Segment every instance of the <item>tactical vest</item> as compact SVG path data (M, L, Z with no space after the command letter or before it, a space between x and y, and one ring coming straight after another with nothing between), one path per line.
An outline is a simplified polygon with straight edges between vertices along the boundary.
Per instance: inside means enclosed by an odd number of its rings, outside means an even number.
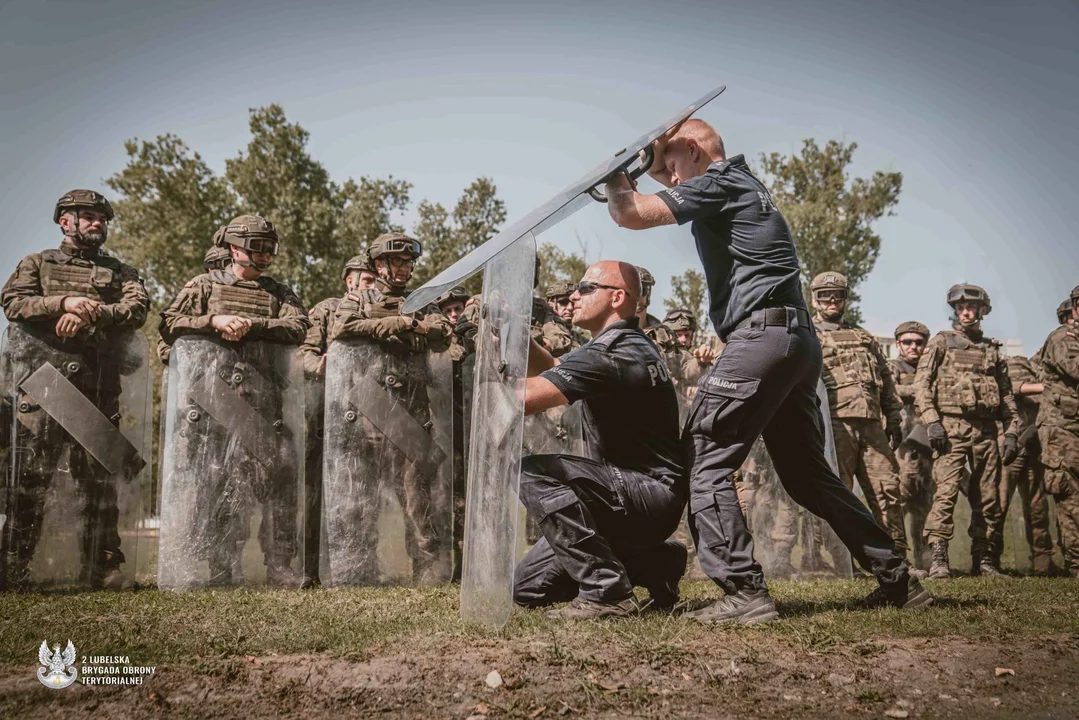
M916 375L917 367L902 359L893 359L890 363L892 372L896 385L909 388L913 386ZM915 409L913 396L909 393L907 397L900 395L900 399L903 404L901 412L902 426L904 434L908 434L916 422L917 414Z
M105 260L111 264L116 262L106 256L97 255L92 259L73 256L57 249L41 252L42 262L40 272L40 280L44 297L65 296L84 297L106 303L119 302L123 293L119 269L113 269L95 261Z
M227 284L214 279L207 307L208 314L232 315L248 318L277 318L280 307L279 299L259 285L253 288L247 280L234 284Z
M1039 424L1043 424L1043 418L1050 424L1056 424L1051 416L1057 415L1067 421L1079 421L1079 378L1072 378L1050 363L1045 362L1045 354L1051 343L1069 342L1067 337L1061 337L1061 333L1075 338L1075 331L1063 328L1059 328L1050 335L1045 344L1036 357L1040 375L1045 387L1041 403L1043 410L1039 415Z
M936 405L941 414L956 416L971 415L988 418L998 416L1001 402L1000 388L994 375L1000 359L999 349L993 341L974 342L961 333L954 331L942 331L946 344L945 355L937 371L935 390Z
M649 327L643 330L644 334L650 339L665 353L671 352L678 343L676 335L665 325L661 323Z
M392 391L413 411L426 406L424 390L430 382L426 356L426 352L411 352L404 342L381 345L385 351L380 366L368 369L378 381ZM379 319L403 315L402 308L408 293L388 294L380 289L381 297L374 292L362 291L348 294L347 299L357 301L362 318Z
M881 373L876 355L871 351L872 335L859 328L844 328L825 330L818 326L817 334L822 346L824 372L822 376L829 391L832 415L839 418L879 418L881 413L880 400Z

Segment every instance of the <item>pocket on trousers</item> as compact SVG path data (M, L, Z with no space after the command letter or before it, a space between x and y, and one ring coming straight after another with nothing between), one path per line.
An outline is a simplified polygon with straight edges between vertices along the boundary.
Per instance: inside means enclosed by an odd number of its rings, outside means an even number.
M690 512L701 542L710 548L727 546L729 542L723 526L719 508L718 493L710 493L703 495L695 495L690 498Z
M761 380L742 377L723 372L718 372L708 376L700 383L698 394L700 404L694 422L696 432L706 435L719 442L723 439L733 439L737 437L740 429L744 409L748 401L756 393Z

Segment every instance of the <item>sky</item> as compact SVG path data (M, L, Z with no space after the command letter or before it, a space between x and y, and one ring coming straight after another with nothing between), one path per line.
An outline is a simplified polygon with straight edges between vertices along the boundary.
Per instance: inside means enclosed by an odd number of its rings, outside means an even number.
M0 265L6 274L26 254L57 245L61 236L50 220L55 199L74 186L107 190L103 180L125 166L124 140L176 133L217 171L248 142L248 109L278 103L311 134L309 149L336 180L392 175L414 183L413 196L451 205L474 177L490 176L507 204L508 222L521 217L645 131L718 84L729 89L698 115L720 129L729 155L798 152L803 139L857 141L853 176L894 169L904 173L897 213L875 225L884 242L876 268L860 289L865 326L883 336L911 318L938 330L947 326L946 288L957 282L977 282L993 296L986 332L1034 351L1055 326L1055 307L1079 281L1079 244L1075 232L1075 173L1079 156L1079 3L1069 2L802 0L624 2L362 2L155 2L151 0L0 0L0 209L6 222ZM603 206L593 204L539 238L594 259L617 258L647 266L657 279L656 305L670 293L670 277L699 265L688 227L632 232L615 227Z

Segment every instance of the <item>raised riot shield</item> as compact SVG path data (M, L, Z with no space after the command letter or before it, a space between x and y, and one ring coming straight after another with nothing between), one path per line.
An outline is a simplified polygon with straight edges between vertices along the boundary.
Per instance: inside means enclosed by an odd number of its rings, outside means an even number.
M449 581L451 573L452 527L452 362L446 353L414 352L366 338L352 338L333 341L327 353L323 483L323 540L320 575L325 586L390 584L429 585Z
M148 469L152 438L150 382L147 339L137 330L100 331L60 340L51 328L13 322L3 339L3 416L6 454L1 536L0 588L80 587L117 589L146 582L150 570L142 557L150 543L145 542L150 477Z
M512 590L518 520L518 497L523 431L523 389L526 376L536 246L534 236L526 233L487 264L485 271L480 326L477 334L472 415L470 426L461 609L463 619L500 627L507 622L513 607Z
M168 395L163 406L165 433L163 452L158 575L160 588L176 590L243 585L299 586L302 578L303 547L304 391L302 368L295 347L259 341L234 343L210 337L186 336L175 341L170 354ZM259 542L250 542L253 529Z
M747 523L754 537L755 555L769 578L798 580L849 579L852 575L851 555L826 522L794 502L784 490L763 441L758 438L742 468L739 492L746 514ZM827 395L823 383L819 383L817 392L821 407L821 420L825 438L825 454L834 473L838 468L830 422Z

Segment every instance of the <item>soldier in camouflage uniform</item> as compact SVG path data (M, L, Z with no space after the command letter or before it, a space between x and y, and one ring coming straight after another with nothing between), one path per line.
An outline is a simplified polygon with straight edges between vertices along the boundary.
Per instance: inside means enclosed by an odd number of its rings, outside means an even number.
M546 298L549 307L556 317L556 321L565 327L570 332L572 340L571 349L575 349L587 343L589 339L586 333L572 324L572 319L574 307L570 297L576 289L576 283L569 281L559 281L547 287L546 292Z
M107 225L114 217L110 203L97 192L79 189L70 191L57 201L53 218L65 234L61 247L26 256L6 283L0 296L7 320L53 352L53 358L40 358L58 365L68 380L116 425L120 422L121 376L125 371L125 358L117 356L125 335L142 328L150 302L137 270L102 251L107 236ZM21 465L15 482L10 488L8 517L2 536L4 566L0 581L13 589L29 582L29 566L41 535L45 498L64 451L69 450L69 467L84 502L79 512L85 524L79 539L83 580L95 588L119 588L123 578L118 566L125 561L117 528L118 514L116 480L39 407L21 395L10 410L16 416L14 446L29 459Z
M1012 462L1002 465L1002 480L999 486L1001 510L1000 519L990 530L990 549L995 567L1000 567L1006 518L1014 493L1018 490L1023 509L1026 540L1031 552L1031 564L1036 575L1052 576L1058 571L1052 560L1053 544L1051 537L1048 500L1044 487L1044 471L1041 461L1036 426L1040 394L1043 388L1030 361L1023 356L1008 356L1006 360L1021 426L1023 431L1019 438L1019 454ZM999 440L1003 443L1003 432Z
M910 518L910 541L914 565L921 570L927 570L924 541L924 525L932 504L933 491L931 451L905 440L896 453L900 471L900 495L902 508ZM912 433L919 424L914 404L914 381L919 360L924 352L931 334L927 326L915 321L900 323L894 331L899 356L889 361L895 384L897 394L902 403L902 430L905 438L910 438Z
M369 246L367 256L376 274L375 287L354 297L346 296L339 304L330 324L329 342L354 338L370 338L378 343L384 358L381 367L367 368L418 423L429 425L430 411L428 396L428 353L448 351L455 328L442 313L429 311L415 316L401 314L401 308L409 292L406 288L422 249L419 242L399 232L390 232L379 236ZM440 537L434 521L440 514L432 509L432 488L435 478L426 477L395 448L381 456L387 445L386 439L365 417L361 417L363 440L355 453L393 466L383 470L382 478L393 478L393 488L405 516L406 549L412 562L413 580L421 585L449 579L439 564L440 556L450 538ZM366 511L354 531L361 540L377 544L377 512ZM377 567L348 570L357 577L377 577ZM378 558L373 551L367 557L372 564ZM338 524L352 522L345 518L336 518Z
M817 275L811 283L812 301L816 314L814 322L823 353L822 377L827 388L840 477L852 489L855 478L859 481L868 504L880 524L887 529L901 555L907 555L907 547L900 493L899 468L894 452L902 440L902 408L887 360L872 334L858 326L844 321L843 316L847 306L848 284L844 275L830 271Z
M436 302L438 309L454 327L448 352L453 363L453 485L452 489L453 505L453 562L452 581L460 581L463 559L464 522L466 507L466 491L467 469L465 462L467 438L465 432L466 393L471 393L472 388L465 385L462 363L472 351L471 346L466 338L464 314L470 297L463 287L455 286Z
M1075 319L1071 311L1072 308L1069 300L1064 300L1058 307L1056 312L1059 325L1073 324L1075 323Z
M971 513L970 529L973 574L999 575L988 546L989 532L1000 520L1000 464L1013 462L1018 453L1019 422L1007 366L1000 353L1000 343L983 335L980 320L992 310L989 296L982 287L959 283L948 290L947 301L956 313L954 329L942 331L932 338L918 366L914 384L915 406L921 422L926 425L930 445L937 454L933 464L933 477L936 487L933 505L924 529L933 553L929 577L949 577L948 544L954 533L953 512L967 464L971 469L967 490ZM1005 427L1004 449L998 448L996 423L999 419Z
M159 329L163 342L170 346L180 337L193 335L220 338L255 367L265 363L259 351L262 342L285 345L300 345L311 323L296 294L286 285L264 274L278 251L278 235L272 223L258 216L242 215L218 230L214 237L215 245L229 250L232 261L223 268L215 268L190 280L163 313ZM267 478L264 470L225 439L230 430L201 417L186 441L213 447L228 447L209 486L213 497L199 499L200 507L213 508L202 521L199 552L207 555L211 585L229 585L238 580L239 558L248 536L246 498L248 489L254 493L255 500L267 506L257 535L264 555L269 585L295 586L297 576L291 565L297 551L295 479L280 471ZM280 388L262 386L255 371L244 383L243 393L258 395L270 404L279 403Z
M655 283L655 279L647 269L641 266L636 266L641 279L642 289L642 295L638 302L637 311L637 315L641 329L644 331L661 325L661 321L647 311L650 304L651 296Z
M325 367L329 325L343 297L332 297L320 301L309 312L310 325L299 351L303 363L306 388L305 412L307 416L305 447L305 555L303 588L319 586L318 568L319 549L321 534L321 501L323 466L323 447L325 396ZM356 293L374 287L376 276L365 253L353 257L346 262L342 270L342 280L345 284L345 298L358 299Z
M1037 417L1038 434L1042 451L1041 462L1045 471L1045 488L1054 498L1066 570L1073 577L1079 577L1079 335L1075 328L1079 315L1079 285L1071 291L1069 300L1071 319L1051 333L1036 356L1036 363L1044 386Z
M219 270L228 266L232 261L231 253L228 248L213 244L204 254L203 268L208 272L212 270ZM170 346L163 339L159 337L157 347L157 353L162 364L168 366Z

